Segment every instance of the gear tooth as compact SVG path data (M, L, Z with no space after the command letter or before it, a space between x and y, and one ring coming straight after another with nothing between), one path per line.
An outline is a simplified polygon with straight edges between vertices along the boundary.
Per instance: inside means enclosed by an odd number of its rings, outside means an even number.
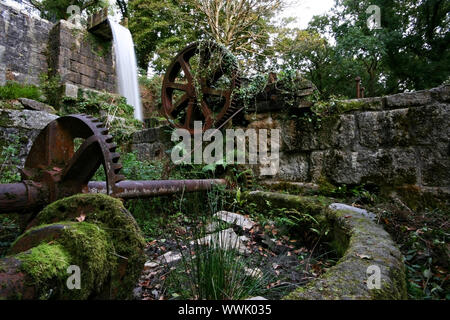
M107 134L104 138L107 143L112 143L113 141L113 136L112 136L108 134L108 136Z
M119 161L120 155L120 154L116 152L112 152L114 153L111 153L111 158L114 163L117 163Z
M117 148L117 144L113 143L112 143L108 145L108 148L110 152L115 152Z
M124 175L116 175L115 178L115 183L122 181L126 179Z
M120 172L123 167L121 163L116 163L116 165L115 163L113 167L114 169L114 173L117 174Z

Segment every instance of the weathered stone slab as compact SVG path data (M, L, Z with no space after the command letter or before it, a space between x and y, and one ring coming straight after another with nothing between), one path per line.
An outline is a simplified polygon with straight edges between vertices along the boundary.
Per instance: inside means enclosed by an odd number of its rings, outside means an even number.
M279 172L277 174L275 178L290 181L308 181L309 171L309 160L306 155L298 154L287 154L281 153L280 156Z
M408 93L404 93L388 96L386 98L386 107L390 109L397 108L413 107L426 105L432 102L432 96L430 91L422 90L424 91L420 91Z
M216 218L225 222L233 224L240 227L245 230L249 230L252 229L255 224L254 222L240 214L235 213L226 211L219 211L213 216L216 217Z
M433 97L434 98L439 101L442 102L450 102L450 85L446 84L448 85L444 85L437 88L434 88L430 90Z
M408 114L408 119L410 126L410 131L412 142L412 144L420 146L436 146L436 144L441 143L448 144L450 137L450 105L448 104L435 103L428 106L417 108L410 108Z
M359 142L361 146L369 148L373 150L380 148L389 148L397 146L408 146L410 142L409 132L410 128L409 123L409 109L396 109L398 110L375 112L362 112L357 115L357 121L359 129Z
M35 129L40 130L44 128L48 123L58 118L58 116L45 112L41 111L25 110L20 110L4 109L0 111L0 120L1 118L0 126L3 127L12 128Z
M35 17L30 18L27 12L12 7L4 3L0 3L0 66L5 66L0 68L0 85L4 84L6 80L15 80L20 82L38 85L40 74L47 72L47 66L46 59L42 59L42 53L45 48L50 30L53 25L51 22ZM5 75L8 69L10 70L9 74Z
M419 165L414 148L391 148L393 149L363 150L356 152L337 150L329 150L322 152L316 152L312 153L311 160L312 166L311 175L314 181L318 181L321 176L328 178L332 183L341 184L349 184L372 183L379 185L410 183L416 183L419 176Z
M216 248L221 248L225 250L236 250L242 254L248 254L249 251L239 237L233 230L234 229L230 228L218 232L213 234L210 234L200 239L195 240L191 241L191 245L197 244L202 245L214 246Z
M36 101L31 99L24 98L20 98L18 99L24 107L25 109L37 111L43 111L49 113L55 114L56 112L54 108L44 103Z
M402 255L386 231L372 221L371 217L353 208L346 208L341 204L329 206L332 211L327 213L327 218L333 226L335 239L340 247L343 255L336 265L332 267L318 279L311 282L305 287L296 290L285 297L285 299L302 300L337 300L362 299L366 300L379 299L387 300L407 298L405 270ZM379 287L368 277L378 270L380 277Z
M376 215L364 209L359 208L345 204L339 203L334 203L330 205L329 204L329 208L336 211L343 210L354 212L363 216L370 219L370 220L375 221L376 217Z

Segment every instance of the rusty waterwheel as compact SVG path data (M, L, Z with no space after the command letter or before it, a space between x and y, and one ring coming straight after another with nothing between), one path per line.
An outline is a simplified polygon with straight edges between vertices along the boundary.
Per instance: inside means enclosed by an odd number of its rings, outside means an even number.
M108 131L99 120L89 115L80 114L61 117L49 123L40 133L35 140L26 160L22 175L23 180L32 181L46 186L49 193L48 198L52 201L77 193L88 192L87 184L102 164L105 172L107 194L112 195L118 192L117 182L124 180L124 176L120 174L122 166L119 160L120 155L116 151L117 147ZM76 139L79 139L80 146L76 148Z
M187 129L192 135L194 131L194 121L202 121L202 132L213 127L219 127L237 111L236 103L233 94L240 86L237 64L233 55L223 47L211 41L200 41L192 44L183 49L174 59L165 74L162 87L162 111L173 127Z

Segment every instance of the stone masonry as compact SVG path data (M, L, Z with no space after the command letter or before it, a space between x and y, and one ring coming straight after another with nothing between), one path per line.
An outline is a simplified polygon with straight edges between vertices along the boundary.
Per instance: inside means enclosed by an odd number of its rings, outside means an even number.
M50 76L59 75L61 79L61 83L65 85L65 92L67 96L77 97L79 88L83 88L116 93L116 80L112 44L110 39L105 39L81 29L66 21L62 20L55 24L43 19L32 17L27 13L0 3L0 85L4 85L7 80L14 80L22 83L39 84L40 75L46 74Z
M49 62L50 74L61 76L61 80L66 86L66 93L69 91L67 87L76 86L100 91L115 92L115 87L116 79L114 67L111 40L107 41L78 28L74 25L61 19L53 28L50 33L49 42Z
M364 183L387 186L415 185L427 189L450 189L450 85L417 92L398 94L385 97L340 101L341 107L347 111L322 122L320 127L311 123L299 121L279 112L257 114L247 128L267 129L276 128L280 129L281 142L280 149L280 169L278 175L273 177L263 177L268 179L307 182L316 182L324 178L332 183L353 185Z
M15 80L22 83L39 84L39 75L47 72L47 59L46 54L48 36L53 24L51 22L35 17L31 17L26 13L4 5L0 2L0 85L4 85L7 80Z

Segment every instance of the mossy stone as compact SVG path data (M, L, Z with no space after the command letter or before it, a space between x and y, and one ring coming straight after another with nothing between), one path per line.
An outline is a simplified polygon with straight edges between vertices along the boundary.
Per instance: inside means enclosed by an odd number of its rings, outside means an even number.
M111 253L117 260L115 268L115 272L111 275L110 288L104 293L105 297L112 297L120 299L130 298L134 287L141 273L145 259L143 252L145 245L145 241L137 224L133 217L125 208L120 200L101 194L79 194L56 201L45 208L39 213L28 228L40 225L56 223L60 221L74 222L81 218L84 222L96 225L101 229L105 231L111 246Z

